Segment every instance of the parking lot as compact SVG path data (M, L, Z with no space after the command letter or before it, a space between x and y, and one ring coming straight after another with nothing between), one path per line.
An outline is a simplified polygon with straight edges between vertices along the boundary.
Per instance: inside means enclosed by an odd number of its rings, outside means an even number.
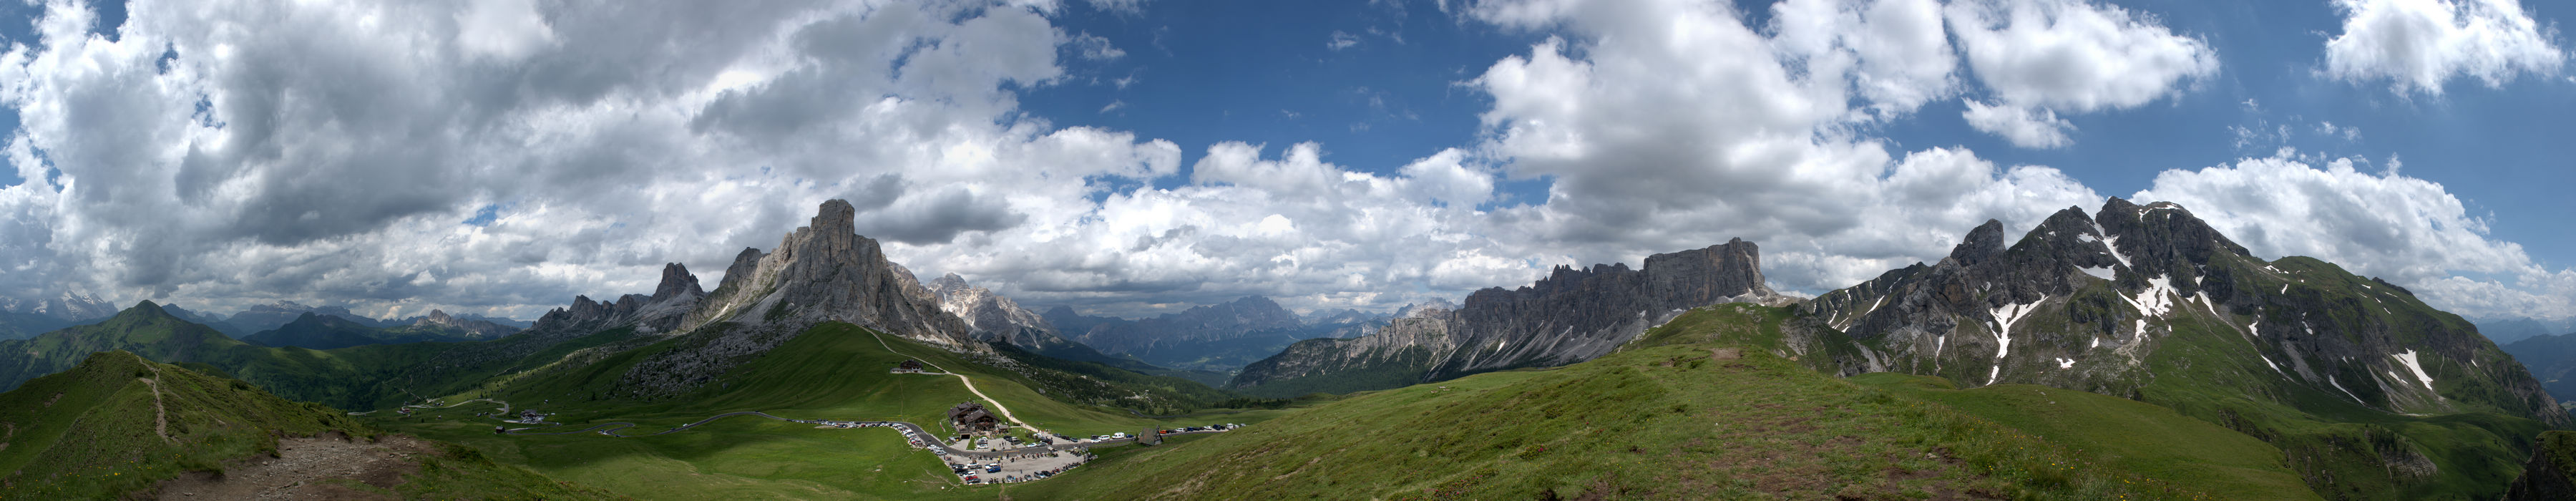
M1087 459L1087 452L1079 450L1061 451L1035 451L1024 454L1011 454L996 458L971 458L947 455L940 456L961 479L969 483L1013 483L1034 480L1062 472L1080 464Z

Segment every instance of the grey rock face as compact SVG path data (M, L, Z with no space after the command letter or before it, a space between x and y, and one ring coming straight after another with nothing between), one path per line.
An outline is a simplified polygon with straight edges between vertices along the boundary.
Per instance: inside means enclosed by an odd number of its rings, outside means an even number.
M985 349L969 337L970 330L963 321L939 309L936 303L921 300L918 283L905 271L887 260L876 241L855 234L852 224L854 210L848 202L835 199L823 203L808 225L786 235L778 247L765 255L749 249L739 255L718 290L706 297L704 304L688 314L679 325L684 330L693 330L717 322L806 325L827 321L843 321L953 350L978 351Z
M1606 354L1645 331L1693 307L1729 302L1759 302L1781 304L1792 300L1767 288L1760 271L1758 246L1736 238L1726 244L1647 257L1642 271L1619 264L1556 268L1548 278L1517 289L1489 288L1472 293L1456 310L1434 306L1406 308L1405 316L1365 337L1305 340L1278 355L1248 366L1228 386L1246 388L1295 378L1329 377L1338 372L1419 372L1419 380L1440 380L1479 372L1577 363Z
M465 333L470 337L478 339L490 339L508 335L521 330L482 320L472 320L451 316L442 310L434 310L428 315L423 317L410 325L416 327L448 329Z
M706 294L698 288L697 278L679 263L668 263L665 267L654 295L627 294L612 302L595 301L585 296L576 296L570 306L553 310L544 315L528 330L548 332L596 332L620 327L633 326L642 333L672 333L686 316L702 301Z
M936 299L941 309L958 317L971 327L977 340L1005 343L1035 352L1040 352L1069 345L1073 342L1066 339L1038 313L1025 309L1014 301L984 288L970 285L960 276L951 272L930 283L925 289Z

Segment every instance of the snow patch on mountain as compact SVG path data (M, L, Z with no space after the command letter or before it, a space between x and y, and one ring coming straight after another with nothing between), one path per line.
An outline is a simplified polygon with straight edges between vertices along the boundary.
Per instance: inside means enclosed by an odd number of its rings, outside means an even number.
M1995 309L1990 312L1997 322L1998 352L1988 381L1992 382L1999 376L2001 364L2005 361L2012 341L2010 331L2014 323L2036 311L2039 305L2046 302L2047 298L2043 297L2039 301L2028 304L2011 304Z
M2411 349L2403 353L2390 355L2405 365L2428 390L2433 390L2433 379L2423 370L2415 350Z

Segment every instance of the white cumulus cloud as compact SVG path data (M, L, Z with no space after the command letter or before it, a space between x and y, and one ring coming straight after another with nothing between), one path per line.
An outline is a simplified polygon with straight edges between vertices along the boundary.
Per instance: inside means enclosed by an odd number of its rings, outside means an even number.
M2075 129L2071 123L2057 117L2053 111L2002 104L1991 105L1977 100L1965 100L1963 117L1970 126L1978 130L2002 137L2019 147L2035 149L2050 149L2063 147L2072 143L2069 133Z
M2441 95L2445 82L2466 75L2495 88L2523 73L2545 76L2557 73L2569 57L2556 43L2556 29L2542 26L2515 0L2334 0L2335 7L2345 16L2341 31L2326 42L2326 74L2354 82L2388 79L2395 90Z
M2501 315L2558 318L2576 317L2576 272L2549 269L2535 262L2519 244L2491 237L2486 220L2469 213L2464 202L2437 183L2396 174L2360 172L2351 159L2306 160L2287 150L2278 155L2194 170L2171 169L2158 175L2151 187L2136 194L2135 199L2179 202L2260 257L2303 255L2331 261L2355 273L2379 277L2412 288L2430 304L2462 315Z
M2182 91L2195 82L2213 77L2220 68L2217 52L2204 41L2172 32L2153 16L2082 0L1988 0L1955 2L1946 9L1949 22L1967 62L1981 84L1992 92L1997 102L2019 108L2018 118L1990 108L1979 121L1978 102L1971 102L1970 122L1981 130L2002 135L2025 147L2059 147L2067 144L2062 131L2072 126L2057 122L2060 133L2050 135L2034 125L2048 125L2058 112L2080 113L2133 108Z

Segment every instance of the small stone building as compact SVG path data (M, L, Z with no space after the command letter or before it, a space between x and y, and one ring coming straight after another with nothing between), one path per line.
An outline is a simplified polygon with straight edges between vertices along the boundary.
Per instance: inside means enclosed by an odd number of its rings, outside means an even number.
M900 363L893 371L895 373L918 373L922 372L923 366L918 360L908 359Z
M979 404L972 402L966 402L952 408L948 413L949 420L959 432L970 433L979 433L996 431L1001 427L1000 422Z

